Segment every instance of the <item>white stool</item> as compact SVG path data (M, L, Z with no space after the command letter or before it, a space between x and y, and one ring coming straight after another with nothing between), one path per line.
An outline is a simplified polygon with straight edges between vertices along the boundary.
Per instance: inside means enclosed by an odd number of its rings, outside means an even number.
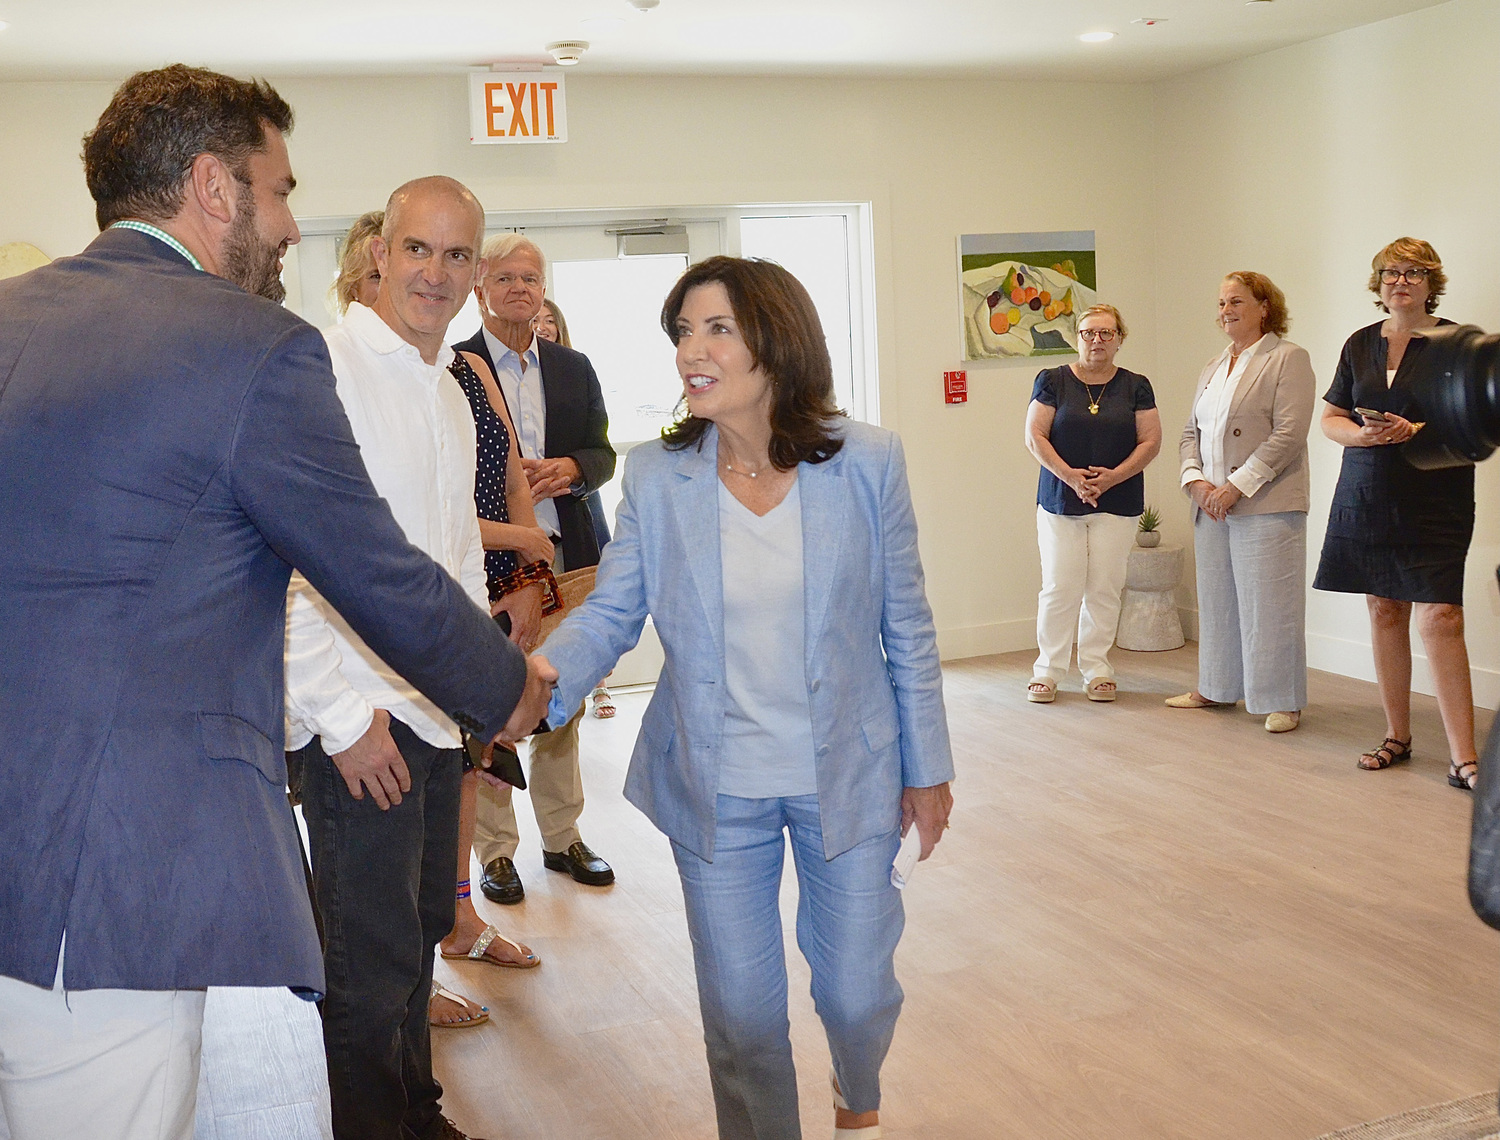
M1186 643L1174 594L1181 580L1183 547L1174 545L1161 545L1154 548L1134 547L1129 553L1126 583L1115 642L1120 649L1136 651L1161 651L1179 648Z

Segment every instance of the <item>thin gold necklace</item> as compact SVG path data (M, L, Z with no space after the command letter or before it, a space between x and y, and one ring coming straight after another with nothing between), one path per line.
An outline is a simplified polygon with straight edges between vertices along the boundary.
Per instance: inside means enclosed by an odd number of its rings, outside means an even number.
M1107 387L1113 376L1103 382L1098 397L1094 395L1092 388L1087 381L1081 377L1077 377L1086 389L1088 393L1089 403L1089 412L1092 416L1098 414L1103 392Z
M738 475L752 479L758 478L758 474L764 469L764 465L756 470L748 470L743 467L737 469L730 461L728 454L727 447L724 451L724 457L720 460L725 471Z

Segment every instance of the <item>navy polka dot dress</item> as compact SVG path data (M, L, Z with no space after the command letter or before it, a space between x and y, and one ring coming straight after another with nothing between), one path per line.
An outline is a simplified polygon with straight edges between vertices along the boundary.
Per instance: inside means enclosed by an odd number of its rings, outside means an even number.
M456 354L450 370L467 398L476 423L478 454L475 488L475 499L478 517L491 521L510 522L505 494L507 465L511 441L505 422L491 404L481 379L461 354ZM499 598L499 581L518 568L518 554L512 550L486 550L484 560L489 594L492 601Z

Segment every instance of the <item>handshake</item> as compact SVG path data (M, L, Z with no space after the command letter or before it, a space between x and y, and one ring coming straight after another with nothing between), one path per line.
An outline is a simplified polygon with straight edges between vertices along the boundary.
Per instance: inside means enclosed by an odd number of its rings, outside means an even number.
M500 748L513 753L515 742L534 733L545 720L553 689L558 679L558 672L543 655L534 654L527 658L527 675L525 687L520 699L502 731L483 750L475 766L480 778L498 787L506 786L507 782L491 772L495 750Z
M527 736L532 735L544 720L554 687L559 676L545 656L533 654L527 658L527 674L525 686L521 697L502 731L492 740L494 744L512 744Z

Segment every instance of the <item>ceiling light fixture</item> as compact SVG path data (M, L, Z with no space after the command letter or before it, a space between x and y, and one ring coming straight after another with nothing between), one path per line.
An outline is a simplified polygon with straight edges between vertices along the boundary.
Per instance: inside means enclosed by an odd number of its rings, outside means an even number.
M584 41L562 41L547 45L546 49L558 66L573 66L579 63L583 55L589 49L589 44Z
M1083 33L1079 37L1080 40L1087 43L1100 43L1108 41L1116 37L1116 33L1109 31L1095 31Z
M660 0L628 0L632 7L643 14L659 6Z
M0 32L4 31L10 26L6 21L0 20Z
M1256 6L1273 3L1275 0L1245 0L1245 6Z
M1141 17L1131 20L1132 24L1136 24L1149 27L1158 25L1167 22L1167 18L1157 17Z

